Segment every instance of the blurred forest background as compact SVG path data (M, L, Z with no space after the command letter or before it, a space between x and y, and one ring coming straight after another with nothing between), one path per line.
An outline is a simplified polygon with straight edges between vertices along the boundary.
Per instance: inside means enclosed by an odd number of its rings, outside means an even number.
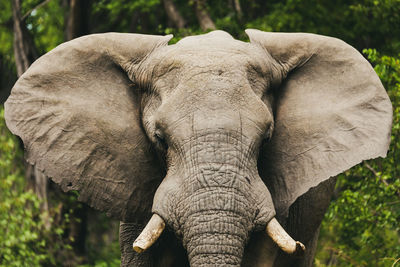
M37 170L23 161L23 150L20 141L9 133L4 122L3 104L16 80L34 60L61 43L86 34L111 31L156 34L175 34L172 43L187 35L198 34L214 29L222 29L242 40L248 40L243 29L254 28L266 31L311 32L340 38L358 49L371 62L388 92L394 106L394 116L391 147L387 158L364 162L339 176L335 195L322 225L315 266L400 266L400 55L400 0L223 0L217 1L195 0L123 0L119 1L103 0L0 0L0 7L0 266L119 266L118 223L76 201L77 193L62 193L55 184L49 181Z

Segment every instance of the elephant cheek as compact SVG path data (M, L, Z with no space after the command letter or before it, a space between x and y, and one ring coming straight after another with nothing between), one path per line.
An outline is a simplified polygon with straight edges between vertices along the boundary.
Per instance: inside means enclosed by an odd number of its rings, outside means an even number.
M254 231L264 231L266 225L276 214L274 204L272 199L271 194L266 186L259 176L257 174L257 178L252 184L252 189L254 193L256 205L258 209L257 215L254 222L255 223L255 227Z
M159 215L165 222L168 227L173 229L178 237L181 236L179 222L179 217L177 211L177 203L179 203L179 199L180 191L179 193L180 183L178 177L168 174L158 188L155 194L153 201L152 212Z

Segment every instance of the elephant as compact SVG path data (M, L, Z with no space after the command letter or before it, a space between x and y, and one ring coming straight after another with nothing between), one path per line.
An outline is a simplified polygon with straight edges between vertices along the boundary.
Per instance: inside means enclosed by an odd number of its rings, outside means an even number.
M67 191L78 190L80 200L120 221L121 266L312 266L320 225L335 187L335 176L364 160L386 156L390 140L392 107L385 89L371 66L356 49L336 38L306 33L277 33L248 29L249 42L237 40L225 31L213 31L206 34L185 37L175 44L168 44L172 35L163 36L127 33L103 33L84 36L62 44L38 59L16 83L5 105L5 117L8 128L24 141L26 159Z

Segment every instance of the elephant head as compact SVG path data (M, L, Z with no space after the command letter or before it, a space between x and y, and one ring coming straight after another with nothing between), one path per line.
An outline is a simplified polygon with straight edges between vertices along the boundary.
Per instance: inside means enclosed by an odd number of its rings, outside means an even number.
M285 218L291 205L311 188L364 160L386 155L390 134L392 108L386 92L371 66L354 48L335 38L303 33L267 33L255 30L247 30L251 43L242 42L221 31L185 38L173 45L166 45L172 36L109 33L84 36L61 45L37 60L17 82L5 106L7 126L24 141L27 160L42 170L65 190L78 190L80 200L123 221L145 222L154 215L134 244L136 251L147 249L160 235L165 224L181 240L192 266L219 265L240 266L250 233L266 230L276 244L288 253L299 253L305 248L289 236L275 218Z

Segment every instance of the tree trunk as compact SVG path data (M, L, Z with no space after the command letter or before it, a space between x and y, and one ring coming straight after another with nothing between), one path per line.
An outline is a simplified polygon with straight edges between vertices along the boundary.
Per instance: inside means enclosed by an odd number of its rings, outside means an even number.
M1 54L0 55L0 74L1 72L0 79L0 104L4 103L8 97L11 89L16 80L16 74L14 70L14 64L11 64L11 56L9 55L5 56Z
M139 12L136 10L134 10L131 17L129 29L129 32L137 32L137 28L140 16Z
M13 18L14 42L14 54L18 77L22 75L34 61L38 58L38 54L32 38L26 27L21 14L21 0L13 0L12 3Z
M167 15L168 17L172 22L178 29L184 29L186 24L186 22L184 18L181 15L179 11L173 1L174 0L163 0L164 7Z
M65 37L66 41L68 41L81 36L89 33L89 14L91 2L87 0L69 0L69 10L66 17L65 22L66 27L65 30Z
M240 0L233 0L234 4L235 11L237 16L238 20L241 21L243 17L243 13L240 5Z
M209 15L207 11L206 2L205 0L195 0L195 12L199 23L201 28L203 31L208 30L214 30L217 28L216 27L213 21Z

